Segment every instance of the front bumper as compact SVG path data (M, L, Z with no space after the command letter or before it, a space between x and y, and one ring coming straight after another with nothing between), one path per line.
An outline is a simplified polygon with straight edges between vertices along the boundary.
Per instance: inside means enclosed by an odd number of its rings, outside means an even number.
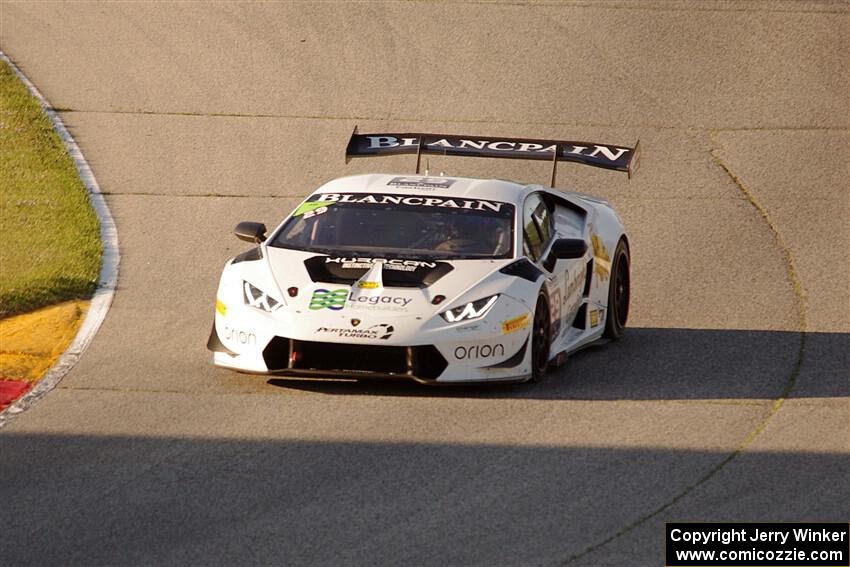
M498 318L491 326L482 322L456 326L415 335L420 340L432 344L414 344L413 335L397 340L346 340L342 338L316 341L317 334L301 334L299 338L289 337L286 328L275 329L261 324L270 322L266 315L247 310L235 313L227 312L227 318L217 315L207 346L212 352L215 365L245 372L281 375L338 378L406 378L422 383L443 383L513 381L525 380L530 375L529 328L505 333Z

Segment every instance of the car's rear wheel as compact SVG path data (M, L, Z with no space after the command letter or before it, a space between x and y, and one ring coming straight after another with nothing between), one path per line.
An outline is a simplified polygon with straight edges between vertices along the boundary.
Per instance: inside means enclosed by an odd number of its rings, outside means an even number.
M619 339L624 333L629 311L630 293L630 259L629 250L625 240L621 239L617 246L612 264L608 297L608 310L603 337L614 340Z
M532 363L532 374L530 380L532 382L539 382L544 379L547 369L549 360L550 342L550 316L547 302L542 293L538 298L535 310L531 337Z

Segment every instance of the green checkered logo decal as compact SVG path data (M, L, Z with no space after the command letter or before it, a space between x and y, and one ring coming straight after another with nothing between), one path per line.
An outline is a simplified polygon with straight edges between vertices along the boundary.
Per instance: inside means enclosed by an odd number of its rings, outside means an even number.
M330 290L322 289L318 289L314 291L310 301L309 310L320 310L325 308L337 311L344 308L349 292L347 289Z

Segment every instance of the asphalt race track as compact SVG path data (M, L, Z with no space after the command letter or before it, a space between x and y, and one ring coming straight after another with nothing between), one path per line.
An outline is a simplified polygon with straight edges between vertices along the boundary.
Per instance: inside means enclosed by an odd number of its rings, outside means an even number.
M301 4L0 3L0 46L56 107L89 160L117 222L122 258L118 290L106 321L80 363L44 400L0 430L0 563L55 564L662 565L665 521L847 521L850 516L850 196L850 2L657 2ZM636 177L568 164L559 167L559 186L603 196L615 203L631 233L633 266L631 327L624 341L579 353L542 385L430 389L411 384L315 382L242 375L211 367L205 347L219 272L226 259L246 248L231 232L241 219L275 224L309 191L330 178L367 171L411 173L409 156L343 163L344 145L355 123L364 131L425 131L496 136L553 137L643 146L642 165ZM547 163L430 157L430 171L547 182Z

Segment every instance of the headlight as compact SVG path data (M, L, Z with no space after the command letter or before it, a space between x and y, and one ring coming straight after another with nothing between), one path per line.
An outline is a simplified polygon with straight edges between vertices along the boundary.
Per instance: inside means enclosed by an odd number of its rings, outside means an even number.
M449 310L440 314L447 322L452 323L461 321L478 319L484 317L496 302L499 296L498 294L489 297L483 298Z
M272 312L282 307L281 303L273 298L263 291L246 281L243 281L243 297L246 304L267 312Z

